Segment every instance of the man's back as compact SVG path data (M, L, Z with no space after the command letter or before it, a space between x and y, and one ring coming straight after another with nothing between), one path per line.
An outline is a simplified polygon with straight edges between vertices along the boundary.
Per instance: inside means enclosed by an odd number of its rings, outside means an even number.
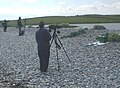
M50 34L47 29L43 28L41 29L39 29L36 33L36 40L38 44L38 48L40 49L46 47L50 46L49 45L49 42L51 38Z

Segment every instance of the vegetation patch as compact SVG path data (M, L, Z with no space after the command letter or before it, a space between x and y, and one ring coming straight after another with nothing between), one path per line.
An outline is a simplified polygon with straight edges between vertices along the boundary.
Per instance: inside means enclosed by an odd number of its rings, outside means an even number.
M106 36L108 41L111 42L120 42L120 35L116 33L108 33L107 36Z
M68 23L63 23L59 24L53 24L49 25L49 27L60 28L69 28L78 27L76 26L72 26Z
M69 35L62 36L61 39L65 38L69 38L76 37L82 34L85 34L88 29L89 28L84 28L82 29L82 28L78 30L78 31L70 33Z
M97 36L99 37L95 38L101 42L120 42L120 34L119 34L112 32L111 33L107 33L103 36Z
M98 30L105 30L106 28L104 26L100 25L94 25L93 29Z
M57 25L61 26L63 28L69 28L78 27L76 26L72 26L68 23L62 23Z

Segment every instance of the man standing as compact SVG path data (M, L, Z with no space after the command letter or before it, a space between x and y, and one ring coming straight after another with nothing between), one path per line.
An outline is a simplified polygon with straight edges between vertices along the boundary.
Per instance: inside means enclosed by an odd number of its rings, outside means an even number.
M20 16L17 22L17 24L19 28L19 36L23 35L22 34L21 28L22 26L21 18Z
M38 50L38 54L40 61L40 68L41 72L47 72L49 62L50 50L50 45L49 41L51 40L51 36L48 30L44 28L44 24L45 25L43 21L40 21L39 25L40 29L36 32L36 40L38 47L37 46Z
M7 26L7 21L5 19L4 22L2 24L4 28L3 31L6 32Z

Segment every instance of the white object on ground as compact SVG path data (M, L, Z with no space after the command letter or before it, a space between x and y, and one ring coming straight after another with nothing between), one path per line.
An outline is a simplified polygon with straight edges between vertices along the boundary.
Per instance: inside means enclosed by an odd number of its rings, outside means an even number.
M104 43L100 43L99 41L97 42L90 43L87 45L91 46L92 45L96 46L99 45L103 45L108 44L108 42Z

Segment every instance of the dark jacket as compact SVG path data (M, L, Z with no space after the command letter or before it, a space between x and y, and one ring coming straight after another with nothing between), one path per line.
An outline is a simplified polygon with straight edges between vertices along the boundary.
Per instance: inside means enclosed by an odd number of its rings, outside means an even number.
M48 30L44 28L39 29L36 33L36 41L38 45L38 47L39 51L41 48L42 50L45 49L49 48L50 45L49 42L51 40L51 36Z
M7 21L4 21L2 25L5 27L7 27Z
M17 23L18 27L22 27L22 23L20 19L18 19Z

